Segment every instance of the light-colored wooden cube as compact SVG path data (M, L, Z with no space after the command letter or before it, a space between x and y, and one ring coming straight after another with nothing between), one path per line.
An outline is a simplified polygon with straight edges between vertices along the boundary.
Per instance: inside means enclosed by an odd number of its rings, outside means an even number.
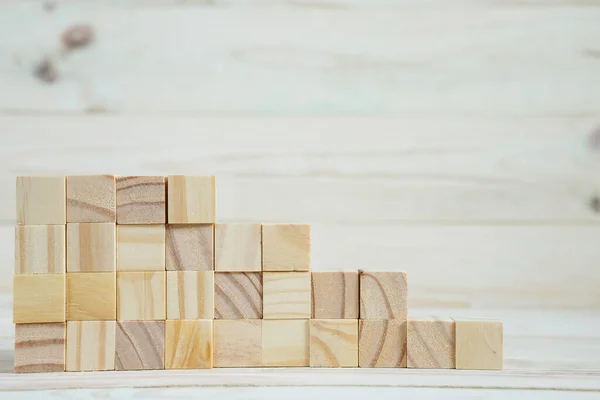
M311 317L312 310L311 309L312 298L311 293L311 276L310 272L263 272L263 319L307 319Z
M360 275L360 319L393 319L406 320L408 311L408 291L407 274L404 272L362 272Z
M272 367L279 366L283 367L304 366L309 366L309 357L310 353L309 338L309 327L308 320L263 320L262 325L262 365Z
M302 224L262 224L262 271L306 271L310 270L310 225Z
M66 181L67 205L67 223L93 222L99 222L116 223L116 188L115 177L111 175L88 175L86 176L67 176Z
M28 177L22 176L17 178L16 183L17 223L20 225L64 225L66 222L66 187L64 176L46 176Z
M165 271L165 225L122 225L117 227L117 270L122 271Z
M441 368L450 369L455 368L455 322L451 319L433 317L426 319L409 319L407 333L407 366L410 368Z
M162 224L166 223L166 186L165 177L161 176L128 176L126 177L118 177L116 184L116 194L117 224Z
M67 226L67 272L112 272L116 271L116 225L113 223L69 223Z
M251 272L215 272L215 319L260 319L263 315L263 290L261 273Z
M178 176L168 176L168 221L172 224L211 224L215 222L216 216L216 197L215 176Z
M167 283L167 319L172 320L214 319L214 271L166 271Z
M116 321L67 321L66 371L92 371L115 370L115 333Z
M407 366L407 321L403 320L359 320L359 367L366 368L399 368Z
M165 369L209 369L213 367L213 320L207 319L202 320L190 320L166 321L165 346Z
M309 321L310 329L310 367L358 367L358 320L324 319L314 319Z
M46 323L16 324L15 329L14 360L14 373L60 372L65 371L65 322L58 323Z
M250 271L261 271L261 224L239 224L217 224L215 227L215 271Z
M214 225L206 224L199 224L195 225L185 224L168 224L166 228L166 269L170 271L212 271L214 268L214 252L213 247Z
M49 273L58 274L64 274L66 266L65 247L65 225L22 225L15 228L15 274L45 274Z
M165 321L125 321L116 323L115 356L115 370L160 370L164 369L165 329Z
M351 271L349 272L312 272L312 318L317 319L359 319L359 284L358 271Z
M37 274L33 275L15 275L13 278L13 323L32 323L61 322L65 322L65 302L66 298L65 283L65 274Z
M108 272L100 272L98 273L67 273L66 279L67 303L66 317L67 321L95 321L116 320L116 274Z
M261 366L262 358L262 320L258 319L251 320L214 320L214 367L257 367Z
M502 321L467 318L453 318L456 325L456 369L484 370L503 370L503 325Z
M166 272L117 272L117 318L119 321L130 320L164 320L166 317Z

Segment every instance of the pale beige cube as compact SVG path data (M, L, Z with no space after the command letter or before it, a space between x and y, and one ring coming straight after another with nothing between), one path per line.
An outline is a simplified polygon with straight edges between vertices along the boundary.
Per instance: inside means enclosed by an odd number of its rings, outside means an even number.
M130 320L137 321L160 320L166 319L166 272L117 272L117 318L119 321Z
M344 319L314 319L310 321L310 367L358 367L358 320Z
M117 225L117 270L122 271L165 271L165 225Z
M310 270L310 225L304 224L262 224L262 271L306 271Z
M311 306L311 276L310 272L263 272L263 319L309 319L312 313Z
M503 370L503 321L467 318L452 318L455 322L456 336L456 369L483 370Z
M296 367L309 366L310 351L309 340L309 324L308 320L262 320L262 365L268 367Z
M66 371L102 371L115 369L115 335L116 321L67 321Z
M67 272L112 272L116 271L116 225L113 223L69 223L67 226Z
M210 271L167 271L167 319L172 320L214 319L214 272Z
M216 199L215 176L178 176L168 176L168 222L171 224L187 224L194 223L203 224L214 223L216 218Z
M223 367L260 367L262 362L262 320L258 319L248 320L243 320L214 320L214 367L218 368Z
M17 223L20 225L62 225L66 224L66 180L64 176L18 176L16 182Z
M228 224L215 224L215 270L232 272L239 271L251 272L254 271L261 271L261 224L248 224L228 223Z
M65 247L65 225L22 225L15 228L15 274L64 274L66 266Z

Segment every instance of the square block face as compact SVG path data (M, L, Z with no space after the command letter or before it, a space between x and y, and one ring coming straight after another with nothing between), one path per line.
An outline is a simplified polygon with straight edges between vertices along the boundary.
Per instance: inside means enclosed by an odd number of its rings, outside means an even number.
M359 319L359 286L358 271L352 272L312 272L312 318L317 319Z
M309 321L310 325L310 367L358 367L358 320L315 319Z
M272 367L279 366L283 367L304 366L309 366L309 355L310 351L309 340L309 324L308 320L264 320L262 323L262 365Z
M503 370L503 324L501 321L479 320L454 318L456 326L456 369L487 370Z
M89 175L87 176L67 176L66 181L67 205L67 223L92 222L99 222L116 223L116 188L115 177L111 175Z
M166 272L117 272L117 319L121 321L128 320L136 321L143 320L164 320L166 317Z
M306 271L310 270L310 225L298 224L262 224L262 254L263 258L262 267L263 271Z
M311 276L310 272L265 272L263 275L263 319L309 319L311 316Z
M64 176L52 177L51 176L45 177L17 177L16 185L17 221L18 225L64 225L66 222L66 185Z
M129 226L117 226L117 270L122 271L165 271L165 225L131 225Z
M20 324L15 325L14 366L14 373L57 372L65 371L65 322L60 323Z
M116 227L114 223L69 223L67 226L67 272L116 272Z
M261 273L247 272L249 273L239 272L237 273L215 272L215 312L214 314L216 319L260 319L263 315L263 290Z
M116 273L102 272L104 273L67 273L66 279L67 295L67 310L66 317L67 321L93 321L116 320Z
M406 320L408 312L408 291L407 274L404 272L362 272L360 275L360 319L393 319Z
M217 224L215 227L215 271L261 271L261 224Z
M210 271L167 271L167 319L174 320L214 319L214 272Z
M117 224L162 224L166 223L166 188L165 177L161 176L130 176L126 177L118 177L116 183L117 197L116 195L117 219Z
M68 321L67 326L66 367L66 371L92 371L115 370L115 333L116 321Z
M255 320L214 320L214 367L257 367L261 366L262 351L262 320L259 319Z
M209 369L213 367L213 320L182 320L180 321L166 321L165 364L165 369Z
M166 269L170 271L212 271L214 267L213 247L214 225L173 225L169 224L166 228Z
M65 225L36 225L34 226L16 226L15 233L15 274L41 274L43 273L64 274L66 266L65 247Z
M359 367L364 368L399 368L407 366L407 321L401 320L359 320Z
M443 368L450 369L455 368L455 323L450 319L439 319L433 318L425 320L409 320L407 332L407 366L410 368Z
M164 369L165 321L128 321L126 322L117 322L116 327L115 354L115 370L159 370Z
M172 224L187 224L191 223L206 224L211 224L215 222L216 216L216 201L215 176L168 176L168 221Z
M66 298L65 283L65 274L38 274L34 275L15 275L13 278L13 323L30 323L61 322L65 322L65 302Z

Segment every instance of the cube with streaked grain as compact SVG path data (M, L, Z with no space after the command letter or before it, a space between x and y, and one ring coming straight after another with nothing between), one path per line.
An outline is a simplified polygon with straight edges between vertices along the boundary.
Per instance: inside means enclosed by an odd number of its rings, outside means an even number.
M17 224L22 225L64 225L66 222L66 181L64 176L19 176L16 181Z
M116 272L116 225L113 223L69 223L67 226L67 272Z
M212 271L214 268L214 225L210 224L167 224L166 229L166 269L169 271Z
M165 271L165 225L117 225L117 271Z
M115 370L164 370L165 362L165 321L120 321L116 323L115 352Z
M503 325L502 321L485 319L465 318L453 318L455 323L456 335L456 369L484 370L499 370L503 369Z
M67 321L93 321L116 320L116 274L113 272L98 272L96 273L67 273L66 278L66 317Z
M13 278L13 323L32 323L61 322L65 321L65 302L66 297L65 282L65 274L34 274L30 275L15 275Z
M227 367L260 367L262 362L262 320L258 319L241 319L239 320L214 320L214 352L213 359L214 367L218 368Z
M102 371L115 369L115 335L116 321L67 321L66 364L66 371Z
M309 320L262 320L262 365L269 367L296 367L309 366Z
M413 319L409 319L407 331L407 368L420 368L451 369L455 368L455 324L453 320L448 318L429 317L431 318Z
M198 320L167 320L165 323L165 369L209 369L213 367L213 320L209 319L202 319Z
M181 320L214 319L214 271L166 271L167 285L167 320Z
M310 367L358 367L358 320L354 320L348 319L344 320L338 319L313 319L309 321L310 327Z
M261 271L261 224L254 224L229 223L227 224L216 224L215 229L215 271L248 271L252 272L257 271Z
M408 284L406 272L360 272L360 319L391 319L406 320L408 313Z
M310 225L304 224L262 224L262 271L310 271Z
M116 223L116 183L114 175L82 175L80 176L67 176L66 181L67 209L67 223L94 222L99 222Z
M216 197L215 176L188 176L178 175L168 177L168 222L171 224L210 224L215 222L216 216Z
M65 322L57 323L42 323L16 324L15 329L14 356L14 373L60 372L65 371Z
M117 320L122 321L131 320L135 321L152 320L164 320L166 317L166 271L161 272L117 272Z
M312 301L311 290L311 276L310 272L263 272L263 319L306 319L310 318L312 313L311 306Z
M166 223L166 184L165 177L161 176L125 176L117 178L116 185L116 200L117 224L162 224Z
M64 274L66 266L65 247L65 225L21 225L15 227L15 274Z
M215 272L215 319L259 319L263 317L263 282L261 273L257 272Z
M364 368L401 368L407 366L407 321L403 320L359 320L359 367Z
M344 272L312 272L312 318L319 319L357 319L359 316L359 284L358 271L348 271Z

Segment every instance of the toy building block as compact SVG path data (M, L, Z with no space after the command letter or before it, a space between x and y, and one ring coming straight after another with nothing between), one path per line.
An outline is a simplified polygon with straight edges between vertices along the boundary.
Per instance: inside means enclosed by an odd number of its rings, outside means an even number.
M215 272L215 319L259 319L263 317L263 285L261 273L253 272Z
M309 321L310 327L310 367L358 367L358 320L322 319L314 319Z
M466 318L453 318L456 325L456 369L485 370L503 370L503 324L501 321Z
M262 359L262 320L258 319L251 320L214 320L214 367L260 367Z
M262 224L262 271L306 271L310 270L310 225L302 224Z
M165 225L117 225L117 271L165 271Z
M407 307L408 293L407 274L404 272L362 272L360 275L360 319L390 319L407 320Z
M261 224L217 224L215 227L215 271L261 271Z
M13 323L20 323L65 322L65 274L33 274L31 275L15 275L13 278Z
M167 319L172 320L214 319L214 271L166 271L167 285Z
M67 321L67 328L66 359L66 371L92 371L115 370L115 333L116 321Z
M216 201L215 176L168 176L168 221L172 224L211 224L215 222L216 216Z
M359 319L359 278L357 270L349 272L312 272L312 318L317 319Z
M162 224L166 223L166 185L164 176L129 176L127 177L118 177L116 184L117 193L116 194L117 224Z
M116 320L116 274L108 272L101 272L97 273L66 273L66 317L67 321L93 321Z
M274 367L279 366L283 367L304 366L309 366L309 355L310 351L309 342L309 327L308 320L263 320L262 325L262 366Z
M213 247L214 226L209 224L188 225L184 224L168 224L166 228L166 269L170 271L212 271L214 268L214 255Z
M67 211L67 223L93 222L98 222L116 223L116 188L115 177L111 175L88 175L86 176L67 176L66 181Z
M311 276L310 272L263 272L263 319L309 319L311 316Z
M166 316L166 273L164 272L117 272L117 320L121 321L128 320L140 321L141 320L164 320Z
M69 223L67 226L67 272L116 272L116 227L114 223Z
M20 373L49 372L61 372L65 370L65 322L59 323L48 323L16 324L15 329L14 362L14 373Z
M20 225L62 225L66 224L66 201L65 176L39 176L37 177L17 177L16 185L17 205L17 223Z
M407 364L408 368L442 368L451 369L455 368L455 324L453 320L447 319L432 318L430 319L412 319L408 320L407 338Z
M407 366L407 321L403 320L359 320L359 367L366 368L399 368Z
M213 367L213 320L209 319L202 320L190 320L166 321L165 346L165 369L209 369Z
M117 322L116 327L115 354L115 370L160 370L164 369L165 321L127 321L125 322Z
M66 266L65 247L65 225L30 225L24 226L16 226L15 233L15 274L64 274Z

